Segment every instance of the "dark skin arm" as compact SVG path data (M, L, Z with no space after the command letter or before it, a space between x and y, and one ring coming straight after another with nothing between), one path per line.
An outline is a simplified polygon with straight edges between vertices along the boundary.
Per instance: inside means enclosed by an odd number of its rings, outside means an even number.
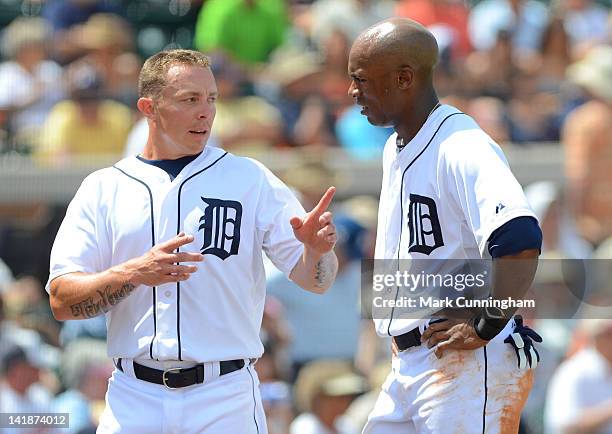
M536 248L518 253L498 258L493 261L493 290L491 295L495 299L502 299L511 298L517 300L523 298L533 281L537 267L539 252ZM440 359L446 350L474 350L486 345L489 341L481 339L475 331L473 318L468 319L449 319L445 321L429 325L421 337L421 341L427 344L428 348L435 347L434 354ZM503 313L506 318L511 318L516 309L509 309Z

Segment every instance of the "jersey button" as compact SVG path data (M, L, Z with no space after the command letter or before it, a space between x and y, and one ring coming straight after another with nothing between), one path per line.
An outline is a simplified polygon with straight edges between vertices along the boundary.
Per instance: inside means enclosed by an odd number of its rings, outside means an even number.
M164 294L168 299L171 295L171 291L165 291L165 294Z

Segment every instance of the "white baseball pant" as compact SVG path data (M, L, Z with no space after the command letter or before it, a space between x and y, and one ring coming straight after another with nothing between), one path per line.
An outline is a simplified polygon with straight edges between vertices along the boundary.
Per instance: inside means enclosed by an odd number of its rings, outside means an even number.
M106 406L101 416L97 434L113 434L117 433L144 434L267 434L265 416L259 390L259 380L252 364L242 369L204 381L204 383L172 390L164 386L143 381L116 369L110 379L106 397Z
M503 342L511 330L509 326L485 347L472 351L446 351L441 359L437 359L433 352L424 345L407 349L393 359L391 372L383 385L374 409L370 415L362 434L517 434L520 415L532 387L533 370L519 370L517 356L512 346Z

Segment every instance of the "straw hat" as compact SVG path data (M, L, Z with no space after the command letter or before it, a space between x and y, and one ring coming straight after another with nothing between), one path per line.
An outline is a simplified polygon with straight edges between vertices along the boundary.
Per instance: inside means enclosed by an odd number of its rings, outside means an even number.
M348 363L337 360L319 360L306 365L300 372L297 379L294 390L296 402L299 410L306 412L312 411L313 402L316 397L321 395L332 396L351 396L360 394L368 391L368 386L366 380L361 376L355 373Z
M18 17L13 20L4 30L1 34L2 38L1 46L3 57L10 59L14 58L22 48L35 44L45 44L48 40L51 33L51 28L48 22L44 18L26 17Z
M133 36L132 31L128 23L123 19L115 14L105 13L99 13L91 16L88 21L79 27L76 31L76 37L81 47L87 49L99 49L113 47L125 50L131 48L133 44Z
M579 61L569 66L567 70L567 77L574 83L586 89L593 94L609 102L612 102L612 47L608 46L598 46L589 51L585 57Z
M321 70L321 61L319 56L315 53L307 51L298 52L290 50L278 50L272 57L270 62L263 72L265 79L272 81L283 87L288 86L312 75Z

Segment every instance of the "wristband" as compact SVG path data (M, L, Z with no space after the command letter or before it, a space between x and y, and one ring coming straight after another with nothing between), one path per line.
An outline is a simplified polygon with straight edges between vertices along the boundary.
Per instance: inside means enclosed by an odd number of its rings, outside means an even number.
M474 328L477 334L481 339L489 341L499 334L503 330L506 325L508 321L507 319L496 319L486 318L483 316L477 316L474 321Z

